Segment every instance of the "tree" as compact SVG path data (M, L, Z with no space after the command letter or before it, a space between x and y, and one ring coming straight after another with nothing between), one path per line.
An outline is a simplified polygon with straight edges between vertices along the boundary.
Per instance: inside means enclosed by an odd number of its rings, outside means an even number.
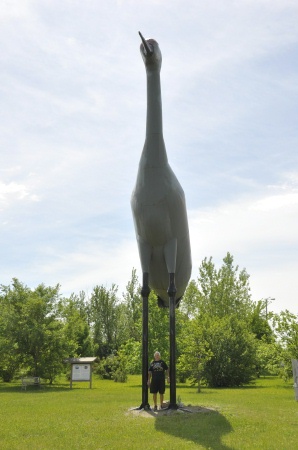
M142 370L142 347L141 342L133 339L130 339L124 343L119 349L119 353L125 361L125 366L128 374L141 374Z
M282 360L280 364L280 368L279 373L285 380L292 376L292 366L291 359L298 359L298 317L294 314L287 310L279 312L281 314L274 314L272 320L273 329L276 337L276 341L280 343L281 349Z
M195 280L191 280L188 285L185 292L184 296L179 305L179 311L185 315L185 318L189 319L193 318L197 315L199 314L200 298L200 293L197 284Z
M2 302L0 304L0 376L4 382L10 382L13 378L20 366L22 361L22 357L19 350L18 342L15 340L14 335L15 327L14 329L15 319L9 307Z
M284 362L288 357L287 353L287 349L283 348L280 342L274 342L276 341L269 342L262 340L257 340L257 344L256 355L257 361L256 368L258 377L262 375L277 375L287 380L288 375L285 370L285 366Z
M266 300L259 300L258 302L253 304L251 313L249 321L251 330L254 334L258 340L262 340L268 343L272 342L274 340L273 331L269 324L268 319L271 315L271 313L268 317L267 311L267 305Z
M209 345L204 336L204 328L201 322L195 319L192 319L186 322L182 333L179 340L179 343L182 350L177 362L177 374L181 381L185 381L187 377L191 382L191 383L198 386L198 393L201 389L201 382L204 375L204 371L207 361L209 361L213 355L210 350Z
M117 347L117 304L118 300L116 295L118 289L116 285L113 285L109 290L103 286L95 286L91 295L90 308L91 325L93 334L93 338L94 344L97 348L97 356L105 357L112 353Z
M169 308L161 308L158 306L157 297L153 290L151 291L148 300L148 307L149 311L148 316L148 338L149 342L148 349L149 360L153 359L154 352L158 351L162 354L162 359L168 361L169 359Z
M249 382L256 376L256 345L254 336L249 331L245 322L240 320L235 315L231 315L220 318L205 317L204 331L203 335L205 340L208 344L208 349L212 357L206 363L203 372L203 376L209 387L226 387L239 386Z
M203 379L209 386L237 386L251 380L255 373L256 356L255 335L251 333L250 326L253 322L256 328L257 310L253 317L254 305L251 299L249 283L249 276L245 269L239 271L239 267L233 265L233 258L228 252L220 269L216 268L211 258L205 258L200 266L198 280L190 282L181 305L182 314L180 318L184 326L178 339L180 352L178 366L180 374L185 368L193 382L200 384Z
M65 298L60 301L59 307L60 316L65 328L63 329L65 337L69 343L72 343L73 350L69 357L77 357L92 356L94 352L92 339L90 335L90 328L88 322L88 307L85 300L85 293L81 292L79 296L72 294L69 299Z
M3 377L9 366L11 371L10 378L19 370L34 376L39 376L53 381L54 377L62 371L63 358L67 357L69 352L69 343L64 339L63 330L63 325L59 319L58 312L59 285L52 287L47 287L41 283L35 290L31 290L16 279L13 279L12 286L1 286L1 309L6 313L2 317L0 329L1 341L5 343L1 368ZM14 351L8 356L9 349ZM13 357L14 367L12 363Z
M249 283L249 276L244 268L239 273L239 267L233 265L233 256L228 253L224 259L222 267L217 271L211 257L209 259L205 258L202 263L199 269L198 286L199 295L198 300L200 314L207 314L214 317L223 317L227 315L235 314L244 319L251 313L252 305Z
M141 288L136 273L136 269L133 268L131 278L126 287L126 291L123 295L124 313L126 317L126 330L128 334L126 339L133 339L137 341L141 340L142 336L142 300L140 292Z

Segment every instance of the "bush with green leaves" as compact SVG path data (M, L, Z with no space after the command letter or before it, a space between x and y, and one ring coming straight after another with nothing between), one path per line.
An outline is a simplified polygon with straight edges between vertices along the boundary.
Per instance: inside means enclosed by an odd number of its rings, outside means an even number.
M184 324L183 334L180 335L179 340L179 345L181 352L177 362L177 376L180 382L185 382L188 378L192 385L198 385L198 391L199 393L204 376L204 369L207 361L212 357L212 353L210 350L209 345L204 336L204 329L199 321L192 319Z
M42 284L33 290L22 284L17 279L13 279L12 286L1 286L0 309L1 322L0 327L0 339L5 344L0 351L1 366L0 371L4 379L8 380L18 373L28 374L45 378L52 382L55 376L60 374L63 370L63 359L67 357L72 350L73 343L65 340L63 330L64 326L59 318L58 309L59 285L52 287L47 287Z
M129 339L126 343L122 345L118 353L125 362L126 371L130 374L141 374L142 368L142 343L133 339Z
M99 363L95 365L94 371L100 378L113 380L116 382L127 382L127 370L125 364L125 359L117 355L112 354L104 358L102 358Z
M204 338L208 345L208 349L212 357L206 361L203 372L203 376L206 382L209 387L224 387L239 386L250 382L256 375L256 341L254 335L249 331L245 322L232 315L221 318L209 318L208 323L205 323L204 333Z
M287 351L282 346L280 342L271 342L269 343L264 340L258 340L257 345L256 356L257 360L256 364L257 374L258 377L262 375L277 375L287 380L287 376L285 374L285 366L284 362L287 358Z

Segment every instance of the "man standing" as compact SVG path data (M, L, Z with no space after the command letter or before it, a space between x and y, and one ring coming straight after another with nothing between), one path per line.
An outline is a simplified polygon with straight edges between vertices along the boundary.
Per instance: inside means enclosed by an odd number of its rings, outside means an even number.
M157 393L161 394L160 395L160 408L162 408L164 396L165 388L165 376L167 376L169 382L168 373L168 366L161 358L160 354L157 350L154 354L154 359L151 363L149 367L148 374L148 386L150 386L150 391L153 395L154 411L157 411Z

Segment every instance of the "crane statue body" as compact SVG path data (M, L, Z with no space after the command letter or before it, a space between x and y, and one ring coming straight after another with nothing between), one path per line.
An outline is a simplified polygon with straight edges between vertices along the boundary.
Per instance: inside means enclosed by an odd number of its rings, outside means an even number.
M150 287L157 294L159 306L169 306L169 297L175 297L176 306L184 293L191 274L191 256L188 224L184 192L169 164L163 136L161 91L160 74L162 58L158 43L152 39L145 40L139 32L142 40L140 51L145 64L147 79L147 104L146 137L144 146L140 161L135 188L132 194L131 203L137 241L143 275L143 289L147 279Z
M146 409L150 408L148 401L147 373L148 369L148 300L150 288L154 290L158 297L159 306L169 307L170 325L170 401L169 408L177 408L176 398L175 321L175 309L184 293L191 274L191 256L188 224L184 192L169 164L163 136L160 74L162 58L158 43L152 39L145 40L143 36L139 33L142 40L140 51L145 64L147 79L147 104L146 137L139 165L136 183L131 199L131 204L133 215L136 235L143 274L142 294L143 302L142 362L142 404L138 409Z

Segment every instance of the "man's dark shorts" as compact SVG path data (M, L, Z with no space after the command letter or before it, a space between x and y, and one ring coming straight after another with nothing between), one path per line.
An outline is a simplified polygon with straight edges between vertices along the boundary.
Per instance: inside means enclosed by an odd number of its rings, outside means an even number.
M163 379L159 380L152 380L150 386L150 393L155 394L155 393L164 394L165 390L165 380Z

